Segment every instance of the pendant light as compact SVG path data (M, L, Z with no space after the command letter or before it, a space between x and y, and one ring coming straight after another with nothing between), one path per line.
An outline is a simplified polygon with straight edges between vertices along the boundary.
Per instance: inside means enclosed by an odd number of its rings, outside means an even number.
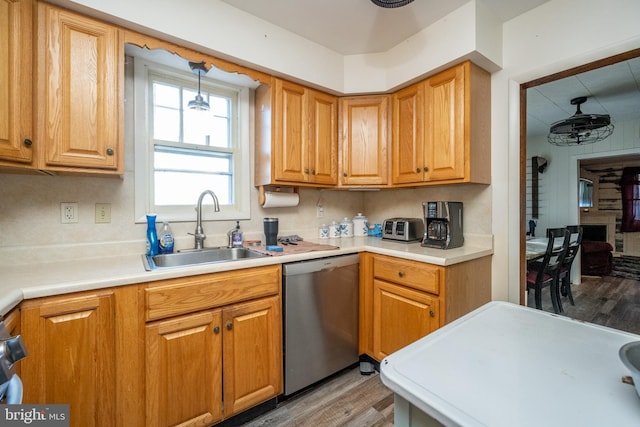
M583 114L579 106L587 101L587 97L584 96L575 98L570 101L572 105L577 105L577 110L575 114L567 119L561 120L552 124L548 136L548 142L554 145L561 146L582 145L594 143L603 140L612 134L614 126L611 122L609 115L597 114Z
M205 75L208 71L204 61L199 63L193 62L189 62L189 66L193 72L198 74L198 92L195 98L188 103L188 108L193 110L202 111L208 111L210 108L209 104L207 103L201 95L200 82L201 84L201 76L204 72Z

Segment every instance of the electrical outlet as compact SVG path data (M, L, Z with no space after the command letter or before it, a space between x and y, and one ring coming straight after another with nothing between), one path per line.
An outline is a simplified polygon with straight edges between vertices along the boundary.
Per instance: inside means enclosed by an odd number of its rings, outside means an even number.
M95 203L95 223L111 223L111 204L107 203Z
M78 203L63 202L59 205L61 206L60 212L61 218L61 223L65 224L70 223L78 223Z

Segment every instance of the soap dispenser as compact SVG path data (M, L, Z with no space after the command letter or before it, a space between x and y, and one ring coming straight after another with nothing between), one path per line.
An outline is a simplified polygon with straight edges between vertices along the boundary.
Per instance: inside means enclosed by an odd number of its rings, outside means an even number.
M240 228L239 221L236 221L236 226L234 230L233 229L231 237L232 243L232 247L237 248L239 248L243 246L243 234L240 230Z

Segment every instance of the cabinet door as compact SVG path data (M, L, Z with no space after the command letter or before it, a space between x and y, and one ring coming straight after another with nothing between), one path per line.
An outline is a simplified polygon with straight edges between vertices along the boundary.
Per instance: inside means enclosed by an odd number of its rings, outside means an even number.
M39 40L41 44L39 48L43 55L39 77L42 87L38 89L40 115L38 143L45 146L44 160L48 167L70 167L122 171L123 162L121 105L123 98L121 90L124 57L123 48L117 28L101 22L40 3L39 16L41 23Z
M308 155L306 146L303 142L306 134L305 128L307 121L304 115L305 91L304 87L285 81L276 79L275 92L275 108L274 157L274 179L277 181L306 182L305 168L308 168Z
M342 130L341 139L341 184L346 185L382 185L388 183L388 134L389 96L383 96L341 98L341 126Z
M380 361L390 354L428 334L438 328L439 322L438 298L428 294L376 279L373 281L373 356Z
M309 181L315 183L333 185L337 184L337 167L338 163L337 156L338 145L337 134L337 97L313 90L308 90L309 100L308 102L309 110L308 116L309 120L309 131L308 135L309 153Z
M0 160L7 160L13 162L30 163L32 159L31 139L32 139L32 44L32 14L33 4L32 0L0 0L0 70Z
M185 426L195 426L210 425L222 419L222 348L221 313L219 309L152 323L146 326L146 415L146 426L173 426L179 424Z
M71 426L111 426L115 417L116 386L115 382L116 362L115 354L114 295L109 292L72 297L57 297L40 301L26 301L22 306L21 331L29 355L21 361L21 370L24 387L24 403L41 404L70 404ZM126 355L121 355L121 363L126 363Z
M280 297L271 297L227 307L223 313L224 337L223 345L224 353L224 410L225 418L254 406L276 396L282 392L282 329L280 301Z
M424 154L424 137L423 133L424 107L424 83L419 83L401 90L394 94L392 100L393 122L392 137L392 184L423 182Z
M465 115L465 70L468 70L468 63L447 70L427 80L425 86L426 115L425 126L425 165L427 169L425 173L425 180L430 181L440 180L461 179L465 177L465 123L468 119Z

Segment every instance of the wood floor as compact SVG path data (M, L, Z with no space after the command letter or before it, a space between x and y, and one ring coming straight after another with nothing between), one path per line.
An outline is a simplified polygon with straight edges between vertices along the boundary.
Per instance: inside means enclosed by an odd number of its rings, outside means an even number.
M574 296L575 306L571 306L567 298L562 298L564 311L563 315L576 319L625 331L640 334L640 281L621 277L607 276L597 277L583 276L581 285L572 285L572 291ZM553 312L552 306L549 294L549 288L544 288L542 295L543 310ZM528 300L528 306L534 307L533 291L531 291Z
M351 426L355 427L372 426L393 426L393 393L382 384L378 373L362 377L358 367L345 371L313 388L279 404L277 408L243 425L249 427L280 426ZM571 306L567 298L563 298L564 315L572 318L634 333L640 334L640 281L626 278L609 276L597 277L588 277L584 276L580 285L573 285L572 289L576 306ZM544 310L553 312L548 288L543 290L542 301ZM533 307L533 292L529 299L529 305Z
M370 426L374 427L393 426L393 393L383 385L377 372L367 376L360 375L359 366L345 371L316 387L291 398L280 404L278 408L244 425L252 427L273 426L346 426L359 427Z

